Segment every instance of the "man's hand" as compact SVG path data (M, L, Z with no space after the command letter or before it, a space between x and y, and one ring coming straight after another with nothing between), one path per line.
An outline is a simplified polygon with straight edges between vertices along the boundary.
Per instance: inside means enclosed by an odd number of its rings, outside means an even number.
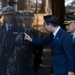
M32 42L32 38L28 35L25 33L24 32L25 37L24 35L24 40L28 40L28 41Z
M68 75L74 75L74 72L68 72Z

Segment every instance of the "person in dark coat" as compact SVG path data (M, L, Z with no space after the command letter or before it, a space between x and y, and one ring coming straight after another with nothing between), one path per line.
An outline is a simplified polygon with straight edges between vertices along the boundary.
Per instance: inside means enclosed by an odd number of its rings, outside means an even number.
M33 45L28 41L23 41L23 46L24 46L22 51L21 49L20 55L21 53L20 58L20 75L37 75L38 70L41 66L42 62L42 60L43 46L41 45L37 45L33 44ZM31 36L32 37L36 37L41 38L42 34L40 31L33 28L32 27L33 20L34 14L30 12L23 12L21 15L23 19L24 27L24 32L25 32ZM19 36L18 34L17 38Z
M53 75L74 75L74 61L72 49L73 49L73 43L69 34L60 27L58 23L58 18L57 20L56 16L50 15L46 15L48 16L44 16L44 25L45 29L49 32L50 32L52 33L48 36L40 39L38 38L34 38L33 36L33 38L28 35L25 33L24 32L25 36L24 39L29 41L32 42L33 45L34 43L37 44L43 45L50 44L50 47L52 51L52 63Z
M1 27L1 33L0 40L2 48L2 59L1 64L2 62L2 68L1 66L2 70L2 74L0 75L5 75L10 74L10 75L14 74L15 75L16 74L17 75L17 72L15 66L16 60L15 56L16 58L15 54L16 56L16 49L19 45L19 43L15 41L16 36L21 32L22 32L22 27L20 26L18 26L18 24L14 15L15 10L14 9L12 6L7 6L3 8L2 11L2 16L4 16L3 25Z
M65 23L65 27L67 31L70 35L74 44L74 46L72 50L74 55L74 63L75 61L75 20L74 19L70 21L68 20L66 24ZM75 63L74 65L74 73L75 71ZM72 18L71 17L71 19L72 19Z

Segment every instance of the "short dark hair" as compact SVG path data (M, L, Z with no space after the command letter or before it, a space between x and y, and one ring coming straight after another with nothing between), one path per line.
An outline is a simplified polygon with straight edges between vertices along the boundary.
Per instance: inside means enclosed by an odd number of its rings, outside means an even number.
M56 16L50 15L46 15L48 16L44 16L44 19L47 25L51 24L50 23L54 26L58 26L58 20Z

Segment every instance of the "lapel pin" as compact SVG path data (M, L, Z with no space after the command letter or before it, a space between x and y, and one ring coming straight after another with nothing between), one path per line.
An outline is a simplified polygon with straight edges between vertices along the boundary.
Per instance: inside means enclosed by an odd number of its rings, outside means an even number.
M60 38L57 37L56 39L58 40Z

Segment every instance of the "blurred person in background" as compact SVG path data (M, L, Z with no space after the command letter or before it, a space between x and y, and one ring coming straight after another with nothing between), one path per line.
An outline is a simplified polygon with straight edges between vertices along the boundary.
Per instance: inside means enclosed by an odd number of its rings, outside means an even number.
M14 14L15 12L14 8L11 6L7 6L3 8L2 11L2 16L4 17L2 26L1 27L1 34L0 39L2 50L2 60L0 62L1 62L1 66L3 67L0 67L1 69L0 68L1 73L0 74L3 75L10 75L8 74L13 75L18 75L18 70L17 72L18 68L16 62L16 50L19 46L20 43L15 41L16 36L21 32L22 32L22 27L18 25L18 23L17 22Z
M73 19L72 21L72 17L70 21L68 20L67 22L66 20L65 27L67 31L70 35L72 39L74 46L72 50L73 51L74 59L74 64L75 62L75 20ZM74 65L74 73L75 71L75 63Z
M42 62L43 50L43 46L41 45L37 45L33 44L33 45L28 41L24 41L23 39L23 48L20 53L21 54L20 57L20 75L37 75L38 73L38 69L42 67ZM38 30L32 28L33 19L34 15L32 12L23 12L21 15L23 20L24 26L24 32L28 34L32 37L36 37L41 38L42 37L42 33ZM19 34L16 38L21 35Z

